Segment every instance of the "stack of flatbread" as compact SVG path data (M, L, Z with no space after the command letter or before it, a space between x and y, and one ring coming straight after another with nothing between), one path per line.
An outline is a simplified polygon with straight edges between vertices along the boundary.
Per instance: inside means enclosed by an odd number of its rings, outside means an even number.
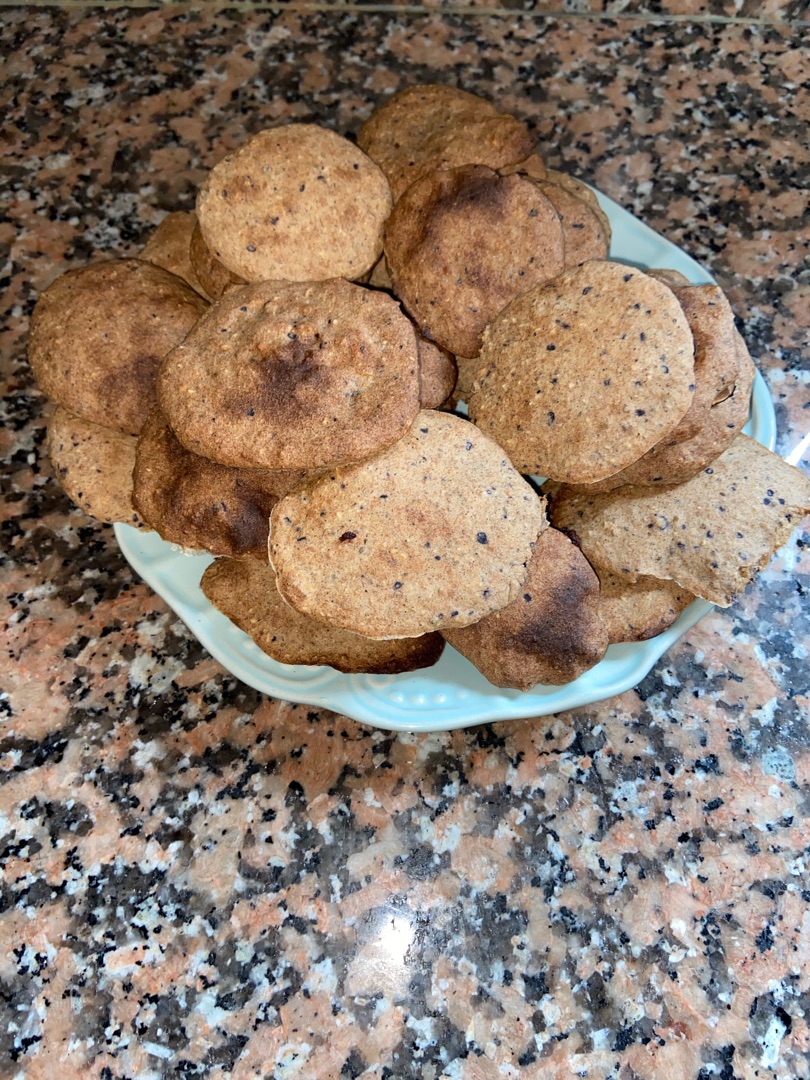
M171 542L216 556L201 580L206 596L275 659L289 664L328 664L346 672L403 672L435 663L447 640L499 687L568 683L599 661L610 643L660 634L697 595L727 606L810 510L810 480L740 432L748 417L754 367L723 292L714 285L693 285L672 271L645 271L610 260L610 226L593 192L576 178L547 170L525 124L476 96L447 86L419 86L396 95L372 114L355 143L315 124L293 124L262 131L213 168L198 192L196 212L169 214L137 259L104 260L63 275L41 296L32 321L30 361L43 392L57 405L49 426L50 453L61 485L86 514L155 530Z

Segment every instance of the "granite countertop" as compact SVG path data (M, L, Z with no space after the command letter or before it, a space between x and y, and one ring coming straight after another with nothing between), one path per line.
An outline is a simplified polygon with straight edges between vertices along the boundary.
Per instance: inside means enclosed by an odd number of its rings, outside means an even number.
M325 711L265 698L224 671L121 558L111 529L84 518L59 490L43 452L43 404L24 360L28 317L39 291L64 270L99 254L133 254L166 211L190 207L204 170L251 132L278 120L311 120L353 133L384 93L416 81L457 82L531 121L549 164L580 174L705 264L727 291L776 406L779 453L789 455L810 428L807 337L810 321L807 7L802 3L649 3L565 3L568 13L398 7L212 11L12 8L3 9L3 283L4 485L2 568L4 620L0 811L0 1076L35 1078L291 1077L733 1079L810 1077L810 648L808 535L799 531L738 603L708 615L655 665L636 690L571 713L437 734L389 734Z

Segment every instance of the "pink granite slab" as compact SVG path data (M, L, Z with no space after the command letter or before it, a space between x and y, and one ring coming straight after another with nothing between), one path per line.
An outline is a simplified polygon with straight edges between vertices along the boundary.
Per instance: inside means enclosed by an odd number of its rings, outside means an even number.
M38 292L64 269L98 257L133 253L166 211L189 207L204 170L248 133L284 120L312 120L352 133L384 95L415 81L445 80L488 95L532 122L548 162L584 176L707 265L727 291L777 406L780 453L791 453L808 431L808 173L806 36L798 29L737 24L345 12L72 11L9 9L3 11L3 289L2 564L4 627L0 743L0 1075L44 1078L251 1077L530 1078L807 1080L810 1075L810 803L809 534L800 531L736 605L703 619L633 692L578 712L445 734L391 736L333 714L263 698L223 672L122 560L109 529L85 519L58 490L42 452L45 408L24 359L28 317Z

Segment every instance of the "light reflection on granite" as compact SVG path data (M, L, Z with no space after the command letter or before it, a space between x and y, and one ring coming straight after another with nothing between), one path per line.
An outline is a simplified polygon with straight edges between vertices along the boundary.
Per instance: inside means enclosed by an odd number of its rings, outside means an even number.
M0 230L8 254L2 442L9 493L2 512L6 643L1 733L0 1076L37 1077L214 1077L568 1078L810 1078L810 978L808 534L799 532L752 589L727 612L712 612L660 661L634 692L571 714L442 734L392 736L320 710L265 699L224 673L122 560L110 531L72 511L41 456L44 409L23 360L27 318L38 291L60 271L98 253L131 254L165 210L190 206L203 170L247 133L277 119L310 119L354 132L380 95L407 81L458 79L534 122L550 164L578 172L706 263L728 291L777 405L780 453L790 452L807 430L807 183L810 158L800 97L784 94L809 78L805 41L771 28L426 15L5 12L9 220Z

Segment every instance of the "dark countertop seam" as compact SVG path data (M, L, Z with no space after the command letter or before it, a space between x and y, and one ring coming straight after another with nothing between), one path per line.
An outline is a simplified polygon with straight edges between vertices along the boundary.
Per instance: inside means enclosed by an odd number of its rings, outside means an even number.
M28 0L27 8L61 8L73 11L82 10L154 9L173 12L196 11L210 13L231 10L246 12L304 12L345 14L363 13L376 14L492 17L517 18L525 17L561 21L585 21L615 24L624 21L651 24L698 24L704 26L744 26L801 29L810 27L810 20L730 16L710 14L671 14L647 12L576 12L561 10L534 11L530 9L517 10L506 7L452 6L445 8L414 4L388 4L325 2L259 3L240 0L225 0L206 3L157 3L153 0L106 0L102 3L85 3L72 0ZM15 8L21 6L17 0L0 0L0 8Z

